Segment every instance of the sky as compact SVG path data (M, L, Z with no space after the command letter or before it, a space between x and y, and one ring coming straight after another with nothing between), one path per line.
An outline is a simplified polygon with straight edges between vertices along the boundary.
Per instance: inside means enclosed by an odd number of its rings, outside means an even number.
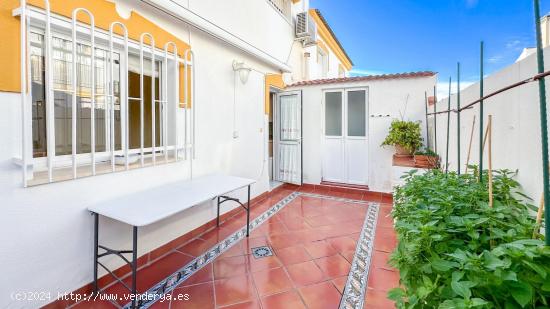
M367 75L428 70L438 72L438 91L440 98L447 96L449 76L456 82L457 61L461 63L461 89L479 80L479 68L480 40L485 42L485 74L491 74L513 63L525 47L536 47L533 6L533 0L338 0L310 0L310 7L319 9L328 22L354 63L351 75ZM541 0L541 15L550 12L550 0ZM453 81L452 92L456 92L456 85Z

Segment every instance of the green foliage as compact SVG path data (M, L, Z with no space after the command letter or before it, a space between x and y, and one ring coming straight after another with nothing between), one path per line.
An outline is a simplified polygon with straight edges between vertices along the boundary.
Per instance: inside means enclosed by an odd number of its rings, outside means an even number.
M420 123L411 121L394 120L391 124L389 132L382 144L382 146L387 145L393 146L398 145L406 149L411 152L413 152L422 146L422 141Z
M429 148L426 147L421 149L416 150L415 155L421 155L437 157L439 155Z
M481 184L476 179L477 170L472 174L458 175L454 173L445 174L437 170L433 170L419 176L414 171L404 176L406 184L395 191L393 216L396 220L395 226L398 236L399 243L390 260L391 264L400 270L401 287L389 292L388 297L394 300L399 308L504 308L550 308L550 247L545 247L542 239L531 239L536 222L528 212L531 206L524 202L525 198L519 192L519 185L512 177L516 174L507 170L495 171L493 175L494 183L494 206L489 208L487 179Z

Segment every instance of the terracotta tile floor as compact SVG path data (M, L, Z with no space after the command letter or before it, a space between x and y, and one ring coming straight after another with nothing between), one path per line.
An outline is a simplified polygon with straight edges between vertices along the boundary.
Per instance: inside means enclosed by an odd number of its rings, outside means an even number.
M155 303L151 308L221 308L225 309L242 308L312 308L337 308L345 285L355 250L356 243L362 228L367 209L367 205L338 202L331 200L300 196L252 232L249 238L242 240L215 260L196 273L172 291L172 299L187 293L189 300L175 300ZM376 194L343 193L321 190L314 193L381 202L366 298L365 308L394 308L394 304L386 298L387 291L398 285L399 274L386 264L389 254L397 243L390 216L391 200ZM175 271L219 241L245 225L245 215L243 211L224 222L221 227L207 232L185 245L168 254L158 261L139 270L138 275L138 291L143 292L162 279ZM250 217L254 218L295 190L283 188L271 194L268 198L253 206ZM273 251L273 256L258 259L251 255L251 248L268 245ZM106 293L126 293L121 284L116 284L107 289ZM113 307L104 302L95 304L85 303L78 304L83 308L90 307L98 308Z

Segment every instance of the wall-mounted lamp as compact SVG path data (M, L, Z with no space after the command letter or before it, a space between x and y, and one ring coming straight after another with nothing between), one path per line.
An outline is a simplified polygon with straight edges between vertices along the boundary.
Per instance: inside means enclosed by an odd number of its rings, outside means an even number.
M234 71L239 73L239 77L242 83L245 84L247 83L251 69L251 68L246 66L244 62L239 62L236 60L234 60L233 63L233 69Z

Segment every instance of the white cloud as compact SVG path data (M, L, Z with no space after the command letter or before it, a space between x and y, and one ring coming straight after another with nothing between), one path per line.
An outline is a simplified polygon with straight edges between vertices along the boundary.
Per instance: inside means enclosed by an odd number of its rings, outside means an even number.
M505 58L501 55L495 55L493 56L488 58L487 61L492 64L496 64L502 62L502 60Z
M507 50L508 49L518 50L522 48L522 41L517 39L513 39L515 40L508 41L505 46L506 46Z

